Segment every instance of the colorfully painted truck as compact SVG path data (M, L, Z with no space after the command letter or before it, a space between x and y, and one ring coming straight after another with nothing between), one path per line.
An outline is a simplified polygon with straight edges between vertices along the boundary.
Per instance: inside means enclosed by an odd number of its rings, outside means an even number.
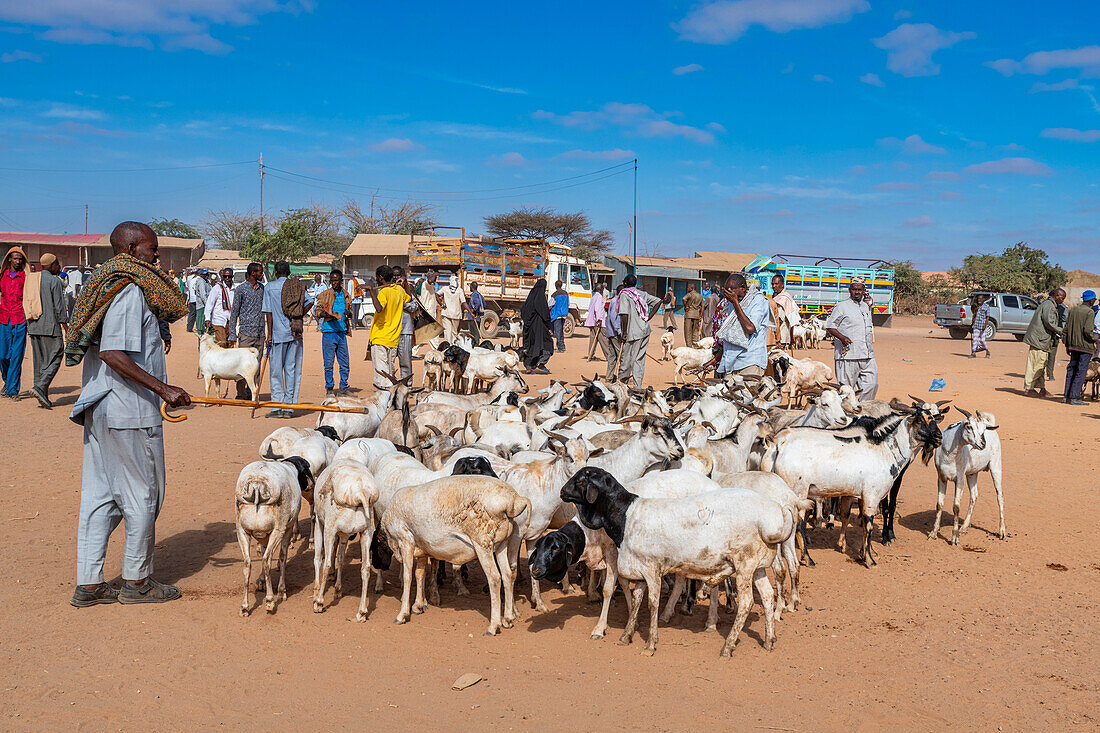
M847 289L853 276L865 277L867 292L871 295L873 320L876 326L890 326L893 314L894 270L883 260L776 254L771 257L759 256L743 269L745 274L756 279L762 292L772 296L771 278L777 273L784 275L787 290L798 305L803 319L826 313L837 303L848 296Z
M487 304L481 325L482 334L491 337L497 334L502 319L517 317L520 309L535 282L541 277L546 277L548 300L555 288L555 281L561 280L570 296L570 313L565 322L564 332L567 337L585 320L591 297L592 278L588 262L572 256L568 247L553 244L543 239L498 238L493 240L467 237L464 227L436 227L431 229L414 232L409 248L409 269L417 275L432 269L440 273L440 282L452 274L456 274L464 291L470 293L469 284L476 282ZM457 230L458 236L438 236L437 230Z

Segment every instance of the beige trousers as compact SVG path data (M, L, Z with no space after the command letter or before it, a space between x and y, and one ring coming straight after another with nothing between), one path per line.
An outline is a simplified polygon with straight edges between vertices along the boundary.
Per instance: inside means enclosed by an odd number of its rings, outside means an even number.
M1045 368L1049 357L1049 353L1045 351L1033 348L1029 348L1025 370L1024 385L1025 390L1035 389L1040 390L1045 389Z

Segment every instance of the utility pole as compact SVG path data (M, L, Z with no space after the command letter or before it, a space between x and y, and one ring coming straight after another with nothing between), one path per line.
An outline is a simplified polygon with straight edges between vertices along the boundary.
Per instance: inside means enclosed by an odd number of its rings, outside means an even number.
M263 188L264 168L262 152L259 157L259 222L261 231L264 231L263 198Z
M88 234L88 204L84 204L85 212L85 234Z
M633 265L636 272L637 242L637 179L638 161L635 157L634 162L633 193L633 225L632 229L633 251Z

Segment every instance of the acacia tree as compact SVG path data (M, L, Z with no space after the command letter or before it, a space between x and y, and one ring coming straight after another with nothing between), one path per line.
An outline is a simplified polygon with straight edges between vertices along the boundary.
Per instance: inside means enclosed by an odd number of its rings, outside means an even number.
M241 253L242 257L257 262L265 263L283 260L290 262L301 262L316 254L313 250L306 218L300 211L286 211L275 232L267 233L261 229L258 222L254 224L246 239L246 244Z
M279 226L288 219L296 219L305 227L308 241L307 247L313 255L321 254L342 255L350 243L350 238L340 232L340 216L338 211L321 203L311 201L307 207L292 209L285 212L283 217L279 222Z
M246 248L248 240L254 229L259 227L259 220L254 210L238 211L226 209L221 211L208 211L204 220L200 223L199 230L206 239L215 242L225 249L241 251Z
M610 252L614 245L613 235L607 230L595 230L587 214L582 211L573 213L559 212L552 207L521 207L502 214L485 217L484 222L487 231L490 235L502 237L553 239L562 244L577 248L576 255L591 258Z
M161 236L167 236L183 238L200 238L202 234L194 227L176 218L170 219L161 219L153 218L148 222L148 226L156 233Z
M435 205L414 201L410 199L402 202L383 202L372 198L368 209L364 210L359 201L352 199L346 199L340 209L340 214L347 220L347 231L352 236L359 234L387 234L402 235L411 234L414 230L428 228L437 224L436 209Z
M1031 247L1025 242L1018 242L1014 246L1007 248L1000 254L977 254L965 256L962 267L952 268L950 275L967 289L980 289L1002 292L1029 294L1048 291L1064 285L1068 278L1066 271L1056 264L1051 264L1045 251Z

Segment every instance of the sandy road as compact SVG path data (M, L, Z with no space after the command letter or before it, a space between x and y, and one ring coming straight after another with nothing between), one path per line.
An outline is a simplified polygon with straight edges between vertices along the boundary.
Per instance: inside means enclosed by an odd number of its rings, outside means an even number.
M0 425L6 438L3 480L8 509L0 523L6 554L0 580L0 724L4 729L117 728L332 728L346 725L529 729L680 729L728 721L749 730L976 728L1098 728L1100 563L1091 511L1096 497L1100 410L1020 397L1025 346L1008 337L992 342L994 359L967 360L968 342L951 340L924 319L895 319L896 328L878 331L877 349L883 396L926 393L933 376L948 379L944 397L996 413L1004 443L1008 542L996 539L996 503L985 475L972 529L959 548L949 546L950 516L938 542L927 539L935 503L934 469L915 464L900 492L896 543L878 549L878 567L867 569L832 549L836 530L811 535L818 566L802 572L805 610L784 616L773 652L760 648L761 622L754 611L731 660L719 660L720 638L703 633L705 608L663 627L657 657L643 658L640 641L627 648L614 644L626 614L620 598L613 605L610 636L599 642L587 638L599 609L578 596L543 590L550 612L536 615L522 599L516 628L483 639L488 599L477 592L467 599L442 588L442 605L395 627L397 576L392 570L366 624L353 623L359 589L358 568L347 574L344 598L320 616L311 611L312 554L293 546L288 581L290 596L273 617L260 611L241 619L242 565L233 530L232 485L265 433L286 422L248 418L248 411L195 407L184 424L166 425L167 499L158 524L157 577L180 585L186 598L169 606L71 608L80 471L81 430L66 419L79 385L77 370L63 370L56 382L58 409L41 411L32 399L0 404ZM168 371L179 384L195 390L195 344L178 323ZM588 339L573 338L568 353L551 359L552 376L571 379L605 366L580 361ZM309 333L302 399L321 399L319 337ZM368 387L365 331L352 338L352 385ZM462 692L450 691L451 683L464 672L480 672L486 680ZM647 364L647 378L660 386L671 378L671 366ZM116 584L122 536L117 532L107 564ZM726 633L732 618L723 612L718 629ZM526 570L516 588L526 597ZM28 354L23 386L31 380Z

